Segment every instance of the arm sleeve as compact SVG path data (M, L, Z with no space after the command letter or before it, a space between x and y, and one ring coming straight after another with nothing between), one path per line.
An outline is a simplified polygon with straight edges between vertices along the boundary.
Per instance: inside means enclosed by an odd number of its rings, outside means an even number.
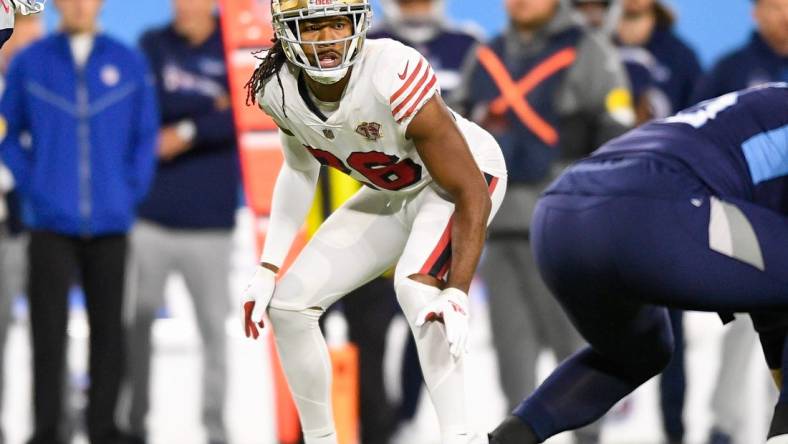
M29 131L29 110L24 99L23 65L18 56L11 64L6 80L6 89L0 101L0 116L5 122L6 130L0 146L0 153L4 162L12 173L18 190L24 195L28 192L32 177L34 154L32 147L26 147L22 145L21 140L22 134Z
M282 266L291 246L305 219L311 207L320 170L320 165L295 138L280 131L285 160L275 183L272 199L272 206L269 223L262 254L260 261L272 264L278 267Z
M144 60L140 56L140 62L143 66L140 83L136 99L138 117L133 133L133 143L129 159L131 164L129 170L131 174L130 181L134 190L136 201L140 202L147 193L154 175L156 166L155 152L157 147L160 121L156 95L153 79Z
M556 107L564 129L568 124L575 130L562 132L563 146L568 152L575 152L584 155L608 140L621 134L635 124L635 115L626 71L615 48L598 34L588 33L579 42L576 61L569 70L557 100ZM578 131L579 121L587 128ZM585 135L582 137L572 137L576 135Z
M400 44L392 45L391 50L386 50L379 63L377 72L382 73L373 80L380 100L388 105L402 135L406 135L409 124L427 102L436 94L440 93L437 77L429 63L423 56L414 49Z

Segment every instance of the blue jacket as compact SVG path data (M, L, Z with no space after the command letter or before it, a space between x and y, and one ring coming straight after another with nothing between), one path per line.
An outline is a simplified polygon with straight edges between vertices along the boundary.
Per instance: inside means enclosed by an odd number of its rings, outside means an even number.
M134 219L136 207L146 193L155 168L154 159L159 122L155 93L146 63L141 55L110 37L98 35L85 67L78 69L72 57L68 36L58 33L31 45L13 59L7 77L7 88L0 103L0 114L5 121L7 130L0 148L5 163L14 174L18 189L27 207L25 222L31 229L51 231L65 235L88 237L127 232Z
M759 33L754 32L747 44L722 58L713 67L701 80L697 86L694 95L694 101L706 100L723 94L769 82L788 82L788 57L778 55L762 38Z
M195 124L196 133L190 150L169 161L160 162L150 193L140 207L140 217L168 227L182 229L230 229L234 226L236 210L239 202L240 167L236 145L236 136L229 96L228 78L219 23L213 35L199 46L193 46L170 26L149 31L141 38L141 46L156 76L158 96L160 101L162 124L168 126L187 119Z

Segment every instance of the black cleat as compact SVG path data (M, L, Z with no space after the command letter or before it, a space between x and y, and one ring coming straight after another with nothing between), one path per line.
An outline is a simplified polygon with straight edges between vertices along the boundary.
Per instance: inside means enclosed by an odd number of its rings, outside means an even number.
M513 415L509 415L489 436L489 444L538 444L541 442L536 436L534 432L529 425L525 423L517 417Z

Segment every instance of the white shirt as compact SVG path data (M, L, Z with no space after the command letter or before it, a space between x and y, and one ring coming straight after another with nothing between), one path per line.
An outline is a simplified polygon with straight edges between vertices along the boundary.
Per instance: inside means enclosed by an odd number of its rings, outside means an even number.
M72 55L79 69L84 67L92 50L95 38L95 35L91 33L86 33L82 34L77 34L70 36L69 41Z

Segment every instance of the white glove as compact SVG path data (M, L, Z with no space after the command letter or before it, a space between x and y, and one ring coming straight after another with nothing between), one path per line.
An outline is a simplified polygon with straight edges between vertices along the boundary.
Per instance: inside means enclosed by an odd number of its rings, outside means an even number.
M416 327L420 327L427 322L431 322L438 321L444 324L447 338L450 348L450 352L455 358L459 358L466 351L469 328L468 294L456 288L446 288L439 294L439 298L427 304L418 314L416 323Z
M244 293L244 301L243 305L244 315L244 325L246 338L252 336L254 340L259 337L258 326L261 330L264 326L263 318L273 296L276 283L276 274L271 270L262 266L258 266L256 271Z

